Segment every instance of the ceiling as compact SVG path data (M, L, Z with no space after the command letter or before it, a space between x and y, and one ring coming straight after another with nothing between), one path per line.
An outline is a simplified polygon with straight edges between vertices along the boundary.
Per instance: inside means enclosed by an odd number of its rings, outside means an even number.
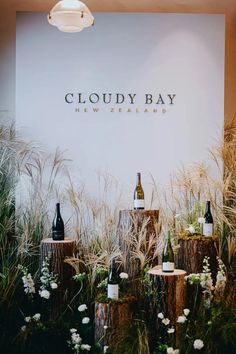
M208 13L223 13L232 15L236 15L236 0L84 0L84 1L91 11L98 12L185 12ZM55 0L0 0L0 8L7 8L14 11L38 11L47 12L59 1Z

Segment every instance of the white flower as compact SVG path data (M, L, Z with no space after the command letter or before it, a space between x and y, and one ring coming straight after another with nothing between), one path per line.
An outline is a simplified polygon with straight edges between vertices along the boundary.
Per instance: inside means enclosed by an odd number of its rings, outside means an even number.
M29 316L27 317L25 317L24 321L25 319L25 322L29 323L31 321L31 317Z
M128 274L124 272L121 272L119 275L120 278L123 279L128 279Z
M204 224L205 222L205 218L203 217L199 217L198 220L199 225L200 224Z
M167 334L168 332L170 334L175 332L175 329L174 328L170 328L167 330Z
M179 316L177 320L177 323L186 323L184 322L188 319L184 316Z
M23 276L22 279L24 288L24 292L27 294L30 294L35 293L35 286L34 282L30 273L27 273L29 274Z
M82 320L82 324L88 324L90 322L90 318L88 317L84 317Z
M164 319L164 317L163 313L158 313L157 317L160 319Z
M168 347L167 350L167 354L173 354L174 353L174 349L172 347Z
M36 321L40 320L41 316L41 314L40 313L36 313L33 317L34 320Z
M24 331L22 332L26 331L26 326L24 324L21 328L21 331Z
M82 344L81 347L82 350L90 351L91 347L90 345L86 344Z
M40 291L40 295L42 298L49 299L50 295L50 292L49 291L44 289L45 290Z
M191 225L186 229L192 234L196 233L195 232L195 228Z
M72 333L71 337L73 345L74 344L79 344L81 341L82 340L79 334L74 332L75 333Z
M193 344L194 348L194 349L201 350L204 346L204 344L202 340L200 339L196 339Z
M105 346L103 347L104 353L104 354L108 352L107 351L109 347L110 346Z
M87 305L85 304L83 304L78 307L78 311L81 312L85 311L87 309Z
M52 289L57 289L58 287L57 283L54 282L53 281L50 285Z
M164 325L168 325L170 322L170 320L168 318L164 318L163 320L162 318L162 322Z
M186 308L186 309L183 310L184 315L187 316L188 316L188 315L190 312L190 310Z
M179 354L179 349L175 349L173 353L174 354Z
M104 325L103 329L104 327L104 330L108 329L108 326L106 325Z
M71 328L70 331L72 333L76 333L77 331L77 329L73 328Z

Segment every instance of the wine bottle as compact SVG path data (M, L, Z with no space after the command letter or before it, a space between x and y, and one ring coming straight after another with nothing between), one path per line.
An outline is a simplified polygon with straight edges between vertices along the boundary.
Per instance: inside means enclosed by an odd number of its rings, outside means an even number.
M141 173L137 173L137 180L136 187L134 193L134 209L144 209L144 193L141 182Z
M63 220L61 216L60 209L60 203L57 203L56 206L56 211L55 216L52 223L52 239L55 240L64 240L64 224Z
M112 259L109 269L108 279L108 283L107 296L108 298L117 300L119 297L119 283L116 266L115 261L116 260Z
M207 201L206 204L206 210L204 215L205 221L203 225L203 235L206 236L212 236L213 234L213 218L211 212L211 210L210 201Z
M165 272L174 272L174 267L175 269L174 262L174 254L171 243L171 235L170 231L168 231L167 236L166 244L165 244L162 255L162 271Z

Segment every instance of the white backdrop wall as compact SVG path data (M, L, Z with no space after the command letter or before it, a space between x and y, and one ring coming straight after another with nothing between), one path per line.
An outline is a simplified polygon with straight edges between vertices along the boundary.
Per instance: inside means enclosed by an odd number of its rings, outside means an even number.
M148 200L152 189L150 174L160 184L167 183L171 172L182 165L187 165L197 161L208 161L208 150L222 134L224 117L224 15L167 14L95 13L95 26L76 34L64 34L48 24L45 14L19 13L17 17L16 61L16 122L22 133L28 139L38 140L44 144L45 150L52 151L59 147L67 152L65 156L73 160L71 171L75 177L85 181L88 189L94 195L97 191L97 173L107 173L118 179L124 191L124 207L131 207L136 172L140 171L143 175L143 184Z

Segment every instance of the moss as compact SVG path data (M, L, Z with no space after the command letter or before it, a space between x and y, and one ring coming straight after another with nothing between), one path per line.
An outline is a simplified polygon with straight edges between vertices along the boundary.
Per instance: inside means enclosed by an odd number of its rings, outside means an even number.
M98 296L97 294L96 301L97 303L101 303L116 304L120 304L133 302L137 299L135 297L131 295L127 295L123 296L116 300L108 298L107 298L106 294L99 294Z

